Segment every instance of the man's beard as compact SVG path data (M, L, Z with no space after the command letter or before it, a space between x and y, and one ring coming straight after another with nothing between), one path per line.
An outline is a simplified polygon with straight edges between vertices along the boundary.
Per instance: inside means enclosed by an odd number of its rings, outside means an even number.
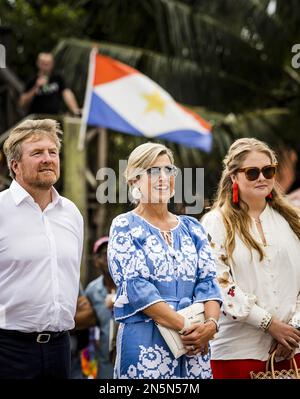
M34 187L38 189L46 190L50 189L58 180L59 176L58 174L57 176L55 172L52 173L48 175L50 176L42 176L44 177L38 175L36 179L29 178L28 181L29 184Z
M56 183L58 179L50 179L48 180L36 180L34 184L35 184L36 188L42 189L46 189L45 190L49 189Z

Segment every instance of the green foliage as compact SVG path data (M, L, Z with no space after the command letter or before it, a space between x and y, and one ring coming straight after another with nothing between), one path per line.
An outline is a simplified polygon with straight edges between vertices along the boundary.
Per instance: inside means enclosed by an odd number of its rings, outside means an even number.
M89 51L95 41L101 51L140 70L166 89L178 101L193 108L213 124L214 151L207 155L199 151L170 144L176 155L178 163L182 166L190 165L195 167L205 163L208 183L206 187L208 197L212 195L219 173L222 159L232 141L241 136L252 136L264 139L274 146L289 145L300 151L298 136L300 125L299 117L300 99L300 72L291 68L291 47L300 40L300 3L296 0L92 0L63 1L54 0L47 2L40 0L0 0L0 24L12 26L16 42L16 52L13 59L9 61L20 77L26 78L33 69L37 52L55 48L56 64L63 72L69 85L73 88L81 104L84 97ZM110 159L126 157L132 148L142 139L115 134L111 144L116 148Z
M34 67L37 54L41 51L51 51L61 37L82 36L85 24L85 10L81 5L82 1L72 1L70 0L62 2L58 0L52 0L47 3L41 0L32 0L28 1L20 0L0 0L0 18L1 24L12 27L14 39L14 50L8 64L13 67L21 78L26 79L34 72Z

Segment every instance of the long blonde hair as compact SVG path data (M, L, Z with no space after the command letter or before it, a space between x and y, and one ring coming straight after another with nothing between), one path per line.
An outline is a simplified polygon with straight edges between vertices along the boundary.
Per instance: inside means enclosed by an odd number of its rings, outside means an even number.
M277 159L273 150L271 150L267 144L254 138L242 138L235 141L231 146L223 162L224 167L218 189L215 201L212 208L218 208L221 210L226 232L225 248L227 253L228 260L232 259L232 255L235 247L235 234L237 233L249 250L253 249L258 252L261 260L264 258L264 253L261 245L254 239L250 233L251 218L248 213L249 208L247 204L240 199L239 204L234 205L232 201L232 184L231 175L234 175L241 166L243 162L249 153L254 151L264 153L269 157L272 164L277 163ZM269 202L269 205L285 218L296 235L300 240L300 220L298 210L289 204L287 200L280 193L275 185L272 191L272 198Z

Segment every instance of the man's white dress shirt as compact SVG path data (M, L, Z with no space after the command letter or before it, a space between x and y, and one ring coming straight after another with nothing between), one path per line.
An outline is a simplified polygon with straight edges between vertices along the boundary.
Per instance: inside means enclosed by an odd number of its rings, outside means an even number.
M77 207L69 200L59 195L56 190L52 188L52 201L43 211L26 190L14 180L9 189L0 193L0 328L25 332L56 331L71 330L74 326L74 318L79 288L80 266L83 243L83 219Z
M300 326L300 241L290 227L287 221L268 204L260 216L261 225L268 245L262 248L265 254L264 260L259 261L259 254L253 249L251 253L236 233L235 238L235 247L232 260L228 261L224 245L226 234L222 216L218 209L213 210L204 216L202 223L211 238L211 244L216 260L218 280L222 290L223 304L220 320L220 330L211 344L212 348L212 359L216 360L243 359L267 360L273 337L261 328L269 312L276 318L286 323L290 322L295 326ZM263 246L254 218L251 228L251 235Z

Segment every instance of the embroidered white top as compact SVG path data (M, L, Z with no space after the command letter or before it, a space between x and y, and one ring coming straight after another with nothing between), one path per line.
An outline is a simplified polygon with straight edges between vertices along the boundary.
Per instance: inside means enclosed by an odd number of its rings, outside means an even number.
M74 325L74 317L79 286L79 278L83 236L83 220L81 214L73 203L67 199L60 196L53 187L52 194L52 201L43 212L38 205L29 194L14 180L10 188L0 193L0 328L17 330L26 332L39 331L59 331L72 329Z
M267 244L263 249L265 253L264 259L260 262L258 251L252 250L252 258L249 250L236 234L236 244L232 261L228 262L224 248L225 236L225 228L220 210L214 209L203 217L202 224L211 238L211 244L216 260L218 281L221 287L223 299L223 312L220 318L220 331L212 342L212 359L218 360L241 359L249 359L266 360L273 339L270 334L264 332L262 327L269 313L280 320L286 322L291 322L296 326L300 326L300 242L285 219L268 204L260 216L261 224ZM263 244L254 219L253 220L251 231L256 240Z

